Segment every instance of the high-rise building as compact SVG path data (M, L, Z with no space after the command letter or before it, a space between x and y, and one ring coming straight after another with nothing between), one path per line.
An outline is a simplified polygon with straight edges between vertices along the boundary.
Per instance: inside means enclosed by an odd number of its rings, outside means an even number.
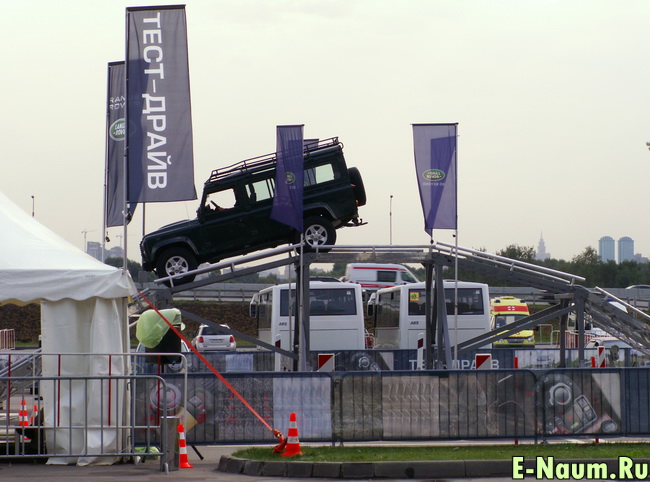
M548 253L546 251L545 243L543 239L543 235L541 233L537 251L534 259L541 260L549 259L551 255Z
M600 238L598 246L598 253L602 262L612 261L616 261L615 252L615 242L613 238L609 236L605 236Z
M88 241L86 247L86 253L98 260L101 260L101 253L102 247L100 243L95 241Z
M618 241L618 263L621 263L625 261L634 261L634 242L632 238L625 236L627 237L621 237Z

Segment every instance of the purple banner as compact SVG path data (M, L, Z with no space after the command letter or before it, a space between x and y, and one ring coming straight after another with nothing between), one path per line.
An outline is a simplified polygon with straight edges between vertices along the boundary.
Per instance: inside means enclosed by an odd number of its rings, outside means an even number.
M271 215L272 219L295 228L302 233L303 229L303 196L304 184L303 125L294 125L292 126L277 126L277 163L275 184L276 186Z
M125 219L124 213L125 191L124 159L125 133L125 106L126 102L125 91L125 62L112 62L108 64L107 126L106 137L105 217L106 227L123 226ZM126 220L128 225L137 204L129 204L129 212Z
M413 128L415 161L418 184L425 222L425 231L431 236L434 229L457 229L457 198L456 139L457 124L414 124Z
M184 6L127 8L127 52L126 57L128 192L128 200L132 202L164 202L197 199L194 183L193 151L186 19Z

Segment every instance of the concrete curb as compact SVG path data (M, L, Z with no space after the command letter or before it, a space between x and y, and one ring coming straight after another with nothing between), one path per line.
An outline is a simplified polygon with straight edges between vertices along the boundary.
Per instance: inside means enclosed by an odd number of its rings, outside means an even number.
M217 470L221 472L256 476L279 477L304 477L327 478L356 479L381 478L393 479L398 478L455 478L497 475L508 475L511 471L511 464L510 460L498 461L467 461L461 460L439 461L372 462L314 462L292 461L252 461L231 456L223 455L220 460ZM488 469L496 469L494 474L485 474Z
M513 465L510 459L494 460L460 460L381 462L308 462L296 460L286 461L256 461L243 459L222 454L217 471L251 476L315 478L344 479L393 479L460 478L495 477L512 477ZM555 463L605 463L610 473L616 473L619 463L618 459L587 460L583 459L556 459ZM534 460L526 460L524 464L526 469L534 469ZM636 462L648 464L650 459L640 457Z

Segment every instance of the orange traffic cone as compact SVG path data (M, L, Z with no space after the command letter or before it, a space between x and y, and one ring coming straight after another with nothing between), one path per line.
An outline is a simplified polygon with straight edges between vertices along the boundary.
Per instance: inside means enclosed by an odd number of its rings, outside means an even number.
M272 452L274 454L276 453L281 454L286 448L287 441L279 430L275 429L273 431L273 435L276 437L279 442L279 444L275 446Z
M27 410L26 401L27 400L23 399L20 401L19 418L19 426L22 427L28 427L30 424L30 417Z
M286 451L280 455L283 457L290 457L298 455L303 455L300 448L296 418L296 413L291 413L286 445Z
M37 404L34 404L30 421L30 425L34 425L37 423L38 415L38 408Z
M185 437L184 426L181 424L178 425L179 441L180 464L180 468L193 468L189 461L187 451L186 441Z

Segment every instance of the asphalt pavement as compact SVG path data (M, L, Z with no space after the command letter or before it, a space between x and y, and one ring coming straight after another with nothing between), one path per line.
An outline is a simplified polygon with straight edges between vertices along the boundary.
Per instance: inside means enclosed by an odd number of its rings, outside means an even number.
M219 480L241 482L262 481L277 482L281 480L313 482L317 480L340 480L344 479L405 481L412 480L450 482L503 482L515 480L509 476L511 470L510 461L452 461L447 466L445 461L423 462L389 462L375 463L374 472L378 473L377 464L386 464L382 469L384 477L374 477L367 472L369 464L360 464L356 467L343 468L339 471L339 477L327 477L323 470L330 470L322 463L318 469L321 476L313 477L317 472L316 466L309 472L312 476L301 476L304 471L296 465L306 466L308 463L295 459L287 459L294 467L282 476L270 472L264 473L260 469L256 474L255 467L260 462L240 460L232 457L232 453L251 445L198 446L197 448L203 459L188 446L188 460L193 467L163 472L159 459L150 459L136 464L130 463L107 465L80 466L68 465L46 465L43 459L35 459L19 462L0 462L0 481L38 480L45 481L155 481L159 482L167 480L210 481ZM237 464L248 464L246 473L241 473ZM544 478L544 480L581 480L570 478ZM535 474L526 475L526 480L535 480ZM445 473L445 478L436 477L435 473L440 474ZM644 459L643 463L650 466L650 459ZM224 471L224 469L233 469L234 464L235 473ZM618 480L610 477L602 480Z

